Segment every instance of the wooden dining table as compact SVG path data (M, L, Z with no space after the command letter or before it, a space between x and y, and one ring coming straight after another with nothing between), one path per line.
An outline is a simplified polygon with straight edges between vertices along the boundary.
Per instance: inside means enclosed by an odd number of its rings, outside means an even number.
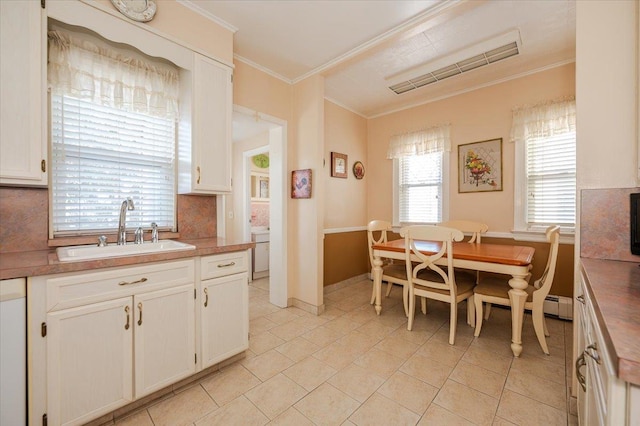
M526 246L480 243L454 242L452 247L454 267L480 271L511 275L509 297L511 302L512 320L512 339L511 348L514 356L518 357L522 351L522 327L524 312L524 305L527 298L526 289L528 285L526 278L529 272L535 250L536 249ZM382 311L381 301L382 273L383 258L405 260L405 239L399 239L373 245L373 273L375 293L375 309L378 316ZM442 243L433 241L416 241L416 247L423 254L432 255L438 252L441 248ZM446 258L441 258L438 264L446 263ZM414 261L420 261L414 255Z

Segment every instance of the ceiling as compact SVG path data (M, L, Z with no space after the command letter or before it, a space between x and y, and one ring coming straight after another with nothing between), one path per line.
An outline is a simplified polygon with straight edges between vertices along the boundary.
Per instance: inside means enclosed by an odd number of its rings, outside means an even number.
M287 82L294 83L316 73L325 76L325 98L368 118L428 102L571 62L575 61L575 0L502 0L496 1L410 0L311 0L307 1L254 0L232 1L202 0L179 0L184 4L235 31L234 40L235 59L245 62ZM519 48L518 55L398 95L388 88L395 82L432 71L469 57L479 44L491 45L491 39L507 33L514 34Z

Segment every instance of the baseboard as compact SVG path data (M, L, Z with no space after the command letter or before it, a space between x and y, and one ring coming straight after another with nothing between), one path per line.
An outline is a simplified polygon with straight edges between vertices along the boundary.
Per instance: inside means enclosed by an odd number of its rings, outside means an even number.
M364 273L330 285L324 286L323 290L324 294L328 294L346 287L352 284L362 281L366 279L371 279L369 273Z
M573 312L572 299L567 297L551 295L548 295L544 302L543 308L543 312L547 315L555 316L561 319L572 320L573 316L572 317Z
M325 309L325 305L316 306L300 300L295 298L288 298L288 306L293 306L315 315L319 315L323 313Z

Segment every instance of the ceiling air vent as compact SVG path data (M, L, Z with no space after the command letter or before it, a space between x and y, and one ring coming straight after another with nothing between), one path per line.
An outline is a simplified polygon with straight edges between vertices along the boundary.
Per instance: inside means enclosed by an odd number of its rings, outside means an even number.
M512 41L497 47L489 49L481 53L469 55L471 50L478 51L477 46L467 49L463 52L458 52L457 57L459 58L461 53L467 54L461 57L466 59L449 61L450 65L440 67L433 71L420 72L431 65L434 69L438 64L442 64L442 60L422 66L418 69L411 72L413 75L418 74L418 76L407 78L400 78L407 75L407 73L397 76L393 79L399 82L388 87L397 94L401 94L445 79L478 68L488 65L519 54L519 46L517 41ZM512 40L519 40L517 30L505 35ZM486 48L491 44L486 42L479 45ZM504 43L505 36L501 36L497 39Z

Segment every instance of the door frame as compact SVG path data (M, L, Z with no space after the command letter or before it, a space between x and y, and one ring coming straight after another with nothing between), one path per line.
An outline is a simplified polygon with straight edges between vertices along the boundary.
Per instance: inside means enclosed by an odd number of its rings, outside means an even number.
M242 188L242 194L237 194L243 198L243 236L249 242L251 238L250 224L247 219L250 218L250 176L249 157L258 153L268 151L270 159L269 172L269 184L270 200L269 204L270 226L270 245L269 276L270 288L269 295L270 303L280 307L288 307L287 246L287 195L288 191L287 144L287 121L237 105L234 105L234 112L254 117L257 119L266 121L275 125L269 132L269 146L243 152L243 182L234 188Z

